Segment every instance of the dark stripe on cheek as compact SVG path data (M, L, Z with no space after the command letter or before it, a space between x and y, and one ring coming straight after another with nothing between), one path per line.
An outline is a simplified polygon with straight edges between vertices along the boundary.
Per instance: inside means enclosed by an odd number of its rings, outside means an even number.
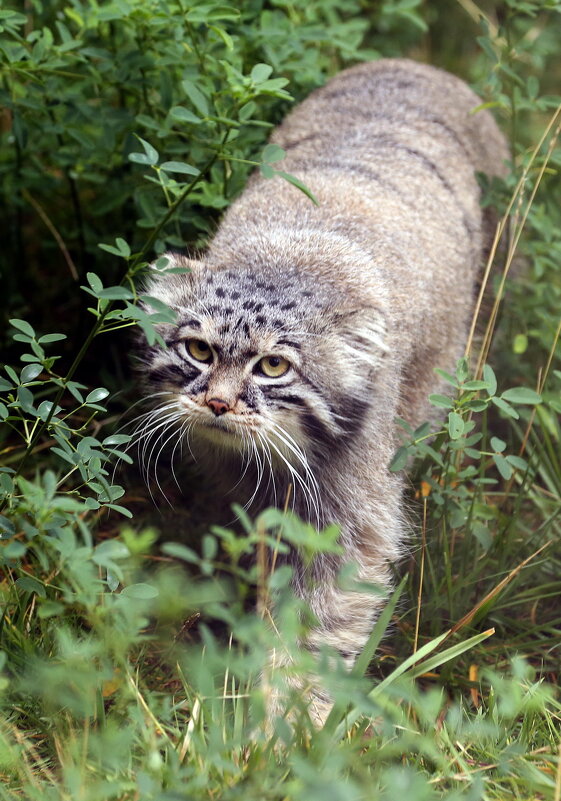
M272 398L273 400L285 402L287 404L297 406L301 408L308 408L306 403L300 396L294 395L279 395Z
M312 440L320 444L334 441L335 437L317 417L312 412L308 411L302 415L302 422L308 434Z
M240 394L239 399L245 403L247 407L253 410L258 408L255 397L252 397L252 393L249 392L247 388L244 388Z
M344 430L343 438L347 441L354 438L358 434L362 427L370 405L369 402L360 398L354 398L349 396L345 400L341 414L344 419L342 426Z

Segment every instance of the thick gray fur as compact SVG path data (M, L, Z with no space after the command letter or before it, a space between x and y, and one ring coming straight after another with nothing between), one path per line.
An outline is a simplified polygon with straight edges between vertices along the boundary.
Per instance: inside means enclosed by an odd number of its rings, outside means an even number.
M438 387L433 367L452 368L463 349L483 253L486 246L476 171L503 175L508 154L503 137L488 111L471 112L482 102L461 80L440 70L406 60L382 60L345 70L295 108L271 138L286 150L286 158L275 166L300 178L319 200L317 207L291 184L254 174L244 192L228 210L201 263L171 257L193 269L189 275L154 277L148 290L178 310L178 326L162 326L169 350L144 347L145 377L150 392L163 391L162 409L189 439L193 454L206 468L235 484L246 470L231 499L247 502L258 488L249 510L253 513L275 501L281 506L290 483L295 511L315 524L339 523L346 559L358 564L360 578L389 587L392 562L398 560L406 529L402 507L402 478L387 471L396 443L396 415L416 426L429 415L427 396ZM319 622L306 643L313 650L325 643L338 649L351 665L368 636L380 606L372 594L343 591L335 581L340 562L332 557L316 561L311 583L297 562L294 589L307 599ZM285 377L267 380L255 373L256 359L273 353L289 360L294 366ZM202 366L190 357L184 344L190 337L207 342L215 349L215 362ZM313 715L321 722L330 706L319 691L311 696ZM206 401L218 397L228 404L228 413L216 417Z

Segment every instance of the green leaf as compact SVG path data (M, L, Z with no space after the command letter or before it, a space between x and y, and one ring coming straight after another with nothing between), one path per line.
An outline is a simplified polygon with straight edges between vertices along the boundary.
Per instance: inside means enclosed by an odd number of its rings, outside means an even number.
M53 402L45 400L40 403L37 411L39 418L43 420L47 420L53 406ZM60 410L60 407L57 408Z
M2 553L6 558L11 559L17 560L24 556L27 551L27 545L18 541L12 541L7 544L3 549Z
M262 161L269 164L274 163L283 159L286 154L283 148L275 144L269 143L264 149L262 155Z
M260 167L260 172L265 178L269 179L274 178L277 173L272 167L267 164L262 164Z
M118 445L125 444L131 441L133 436L129 435L119 434L114 434L105 438L102 442L103 447L107 447L113 445Z
M41 336L37 341L42 344L47 344L58 341L64 340L67 338L66 335L58 333L51 333L53 334L48 334Z
M134 299L134 295L131 290L120 286L113 286L100 290L97 294L98 297L102 299L117 300L130 300Z
M497 381L493 370L490 365L485 364L483 368L483 379L488 383L487 391L490 396L495 395L497 388Z
M196 552L190 548L180 543L172 542L165 542L161 548L162 552L172 557L181 559L186 562L198 564L200 562L200 558Z
M486 381L476 380L471 380L463 383L462 389L469 391L478 391L483 389L488 390L488 385Z
M506 401L501 398L493 396L491 399L493 403L507 415L514 419L519 419L519 415L517 411L510 406Z
M218 35L222 40L229 51L233 51L234 47L234 43L232 38L223 28L209 24L208 28Z
M103 505L109 509L111 509L117 512L130 519L133 517L133 514L126 508L122 506L111 503L107 503Z
M121 254L126 258L130 257L131 253L131 249L127 242L123 239L118 237L116 241L117 246Z
M454 440L459 439L464 432L465 427L463 418L455 412L450 412L448 416L448 428L451 439Z
M200 175L200 170L187 163L175 161L168 161L160 165L160 169L164 171L174 172L179 173L186 174L194 176Z
M100 387L90 392L87 396L85 400L86 404L96 403L106 398L110 393L106 388Z
M511 466L504 456L498 453L493 454L493 459L498 470L502 477L507 480L511 478L513 471Z
M202 4L191 7L185 17L191 22L208 24L209 22L219 20L228 20L235 21L239 19L240 15L240 11L234 7L228 6L218 6L211 4Z
M456 377L460 383L464 382L467 378L469 373L469 368L467 358L463 357L458 360L456 368Z
M37 594L40 598L46 598L46 590L43 584L32 577L28 576L24 576L17 579L15 583L17 587L24 590L24 591Z
M206 96L189 80L183 80L181 84L185 92L199 113L205 118L208 114L208 104Z
M172 118L179 121L194 124L199 124L203 121L192 112L184 107L180 106L175 106L171 108L169 113Z
M2 515L0 515L0 538L5 538L13 536L16 534L16 529L14 523L9 519Z
M308 187L299 179L292 175L283 171L276 171L276 174L283 178L285 180L293 185L306 195L316 206L320 205L318 200Z
M517 387L509 389L502 393L501 398L506 401L518 404L536 405L542 402L542 397L538 393L531 389L523 387Z
M523 471L527 470L528 466L526 460L519 456L511 455L505 457L508 463L517 469Z
M260 84L266 81L273 72L273 67L267 64L263 63L257 63L252 69L250 75L251 79L254 84Z
M124 559L130 556L130 552L127 546L119 540L114 539L110 539L102 542L95 547L92 559L97 564L102 564L107 560L115 560Z
M34 397L31 391L24 387L19 387L17 391L17 397L22 408L27 413L33 414L35 410L33 405Z
M506 443L502 440L496 437L491 437L490 443L493 450L496 452L502 453L506 447Z
M100 279L96 274L92 272L88 272L86 276L92 290L97 293L103 289L103 284ZM98 243L98 247L105 250L112 247L107 245L99 244Z
M0 391L3 392L11 390L13 388L13 384L5 379L1 378L0 379Z
M20 377L21 382L24 383L30 382L40 374L43 370L42 364L29 364L22 369Z
M456 644L446 649L438 654L432 656L420 664L412 668L407 674L410 679L414 679L422 675L439 667L452 659L456 658L477 645L495 633L492 629L476 635L466 640Z
M405 446L400 446L396 452L389 466L389 470L392 472L397 472L401 470L406 466L409 455L409 449Z
M147 160L145 163L152 165L157 164L159 157L158 151L148 142L137 135L135 136L142 145L144 149Z
M4 368L9 377L11 378L15 385L19 385L21 383L20 382L19 378L14 370L11 366L7 365L6 364Z
M434 368L434 372L442 378L449 384L456 388L460 388L457 381L456 378L449 373L444 370L440 368Z
M528 347L528 338L526 334L517 334L514 338L512 348L514 354L520 355L525 353Z
M440 394L430 394L429 399L430 403L435 406L448 409L453 408L454 405L452 400L448 397L444 396Z
M12 326L25 334L30 337L35 337L35 332L31 325L25 321L17 318L15 318L8 320Z

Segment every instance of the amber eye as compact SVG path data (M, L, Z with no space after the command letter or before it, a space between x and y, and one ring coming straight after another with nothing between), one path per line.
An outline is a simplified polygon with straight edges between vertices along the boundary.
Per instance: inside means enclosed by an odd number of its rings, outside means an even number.
M289 361L282 357L278 356L268 356L263 358L258 362L257 367L258 372L270 378L276 378L285 374L288 370L290 366Z
M191 356L198 361L203 362L210 362L212 359L212 351L209 345L205 341L196 339L189 339L186 343L187 348Z

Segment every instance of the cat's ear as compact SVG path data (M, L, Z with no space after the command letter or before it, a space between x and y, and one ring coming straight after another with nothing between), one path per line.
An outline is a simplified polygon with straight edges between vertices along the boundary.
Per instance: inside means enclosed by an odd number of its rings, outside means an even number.
M144 294L157 298L172 307L183 304L191 294L195 281L203 268L203 262L191 259L181 254L166 253L148 267L148 271L144 278Z
M338 342L338 346L346 359L355 364L357 369L376 369L380 366L385 354L389 351L387 321L383 310L377 307L361 307L333 313L332 330L336 331Z

